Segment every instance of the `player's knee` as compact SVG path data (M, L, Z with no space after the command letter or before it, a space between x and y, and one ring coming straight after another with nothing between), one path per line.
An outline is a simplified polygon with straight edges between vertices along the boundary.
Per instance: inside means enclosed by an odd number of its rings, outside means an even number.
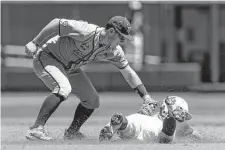
M80 100L82 101L82 105L86 107L86 108L93 109L99 108L100 104L100 100L99 95L94 95L96 96L92 96L89 100Z
M66 100L67 99L63 96L57 93L53 93L55 96L59 98L62 103L65 99Z
M93 109L99 108L100 104L100 100L99 95L96 95L91 101Z
M68 86L61 86L59 89L58 94L64 97L65 99L66 100L70 94L72 90L72 89L71 85L66 85Z

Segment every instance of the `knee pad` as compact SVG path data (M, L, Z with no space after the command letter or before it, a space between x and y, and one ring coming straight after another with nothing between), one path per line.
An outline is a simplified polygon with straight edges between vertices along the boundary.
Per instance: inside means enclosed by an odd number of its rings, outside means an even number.
M57 94L65 98L63 99L66 100L71 92L72 88L71 85L66 85L68 86L62 86L56 87L53 92L53 93Z

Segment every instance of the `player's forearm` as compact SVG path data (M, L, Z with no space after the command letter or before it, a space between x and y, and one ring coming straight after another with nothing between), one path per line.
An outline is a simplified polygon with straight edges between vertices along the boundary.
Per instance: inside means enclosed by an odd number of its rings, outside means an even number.
M137 86L142 84L142 82L134 70L128 65L128 66L123 69L120 69L120 71L122 74L125 80L127 81L131 88L133 88L133 89L137 87Z
M54 36L58 34L59 34L59 23L60 19L57 18L53 20L43 28L39 34L32 40L36 45L41 46L43 43L44 42L48 40Z
M135 71L128 65L126 68L120 70L120 71L122 74L125 80L127 81L131 88L135 90L140 96L141 97L144 99L148 97L149 99L150 97L150 96L147 91L144 85L139 77Z

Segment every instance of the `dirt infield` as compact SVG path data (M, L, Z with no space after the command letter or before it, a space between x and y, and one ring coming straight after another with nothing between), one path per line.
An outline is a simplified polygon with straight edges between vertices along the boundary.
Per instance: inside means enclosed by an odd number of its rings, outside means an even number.
M100 93L101 103L101 107L94 112L93 116L86 122L81 130L88 136L86 140L64 141L62 137L64 131L69 125L72 120L75 108L79 101L75 96L71 96L67 101L62 104L47 123L49 132L57 139L53 142L27 141L24 137L29 125L33 123L39 110L41 104L43 100L47 95L47 93L2 93L1 102L1 141L2 149L13 150L63 150L86 149L101 150L106 149L110 150L121 149L125 150L142 149L161 150L159 149L174 150L197 150L195 149L203 150L224 149L225 145L225 116L224 118L225 110L224 108L225 104L225 94L219 93L215 94L205 93L152 93L152 96L156 99L160 101L167 95L176 95L185 98L189 104L189 108L193 115L193 119L189 123L204 134L204 138L198 142L191 139L175 140L172 144L142 143L135 141L122 141L118 140L112 143L105 142L100 144L98 141L98 135L100 130L109 120L112 113L117 112L121 112L126 115L128 115L136 111L141 103L141 99L134 93Z

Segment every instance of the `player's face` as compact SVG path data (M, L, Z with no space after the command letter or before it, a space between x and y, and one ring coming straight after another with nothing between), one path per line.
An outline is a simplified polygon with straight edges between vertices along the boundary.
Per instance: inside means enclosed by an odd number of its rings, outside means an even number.
M111 46L115 47L120 44L123 44L125 42L125 38L121 35L115 30L112 28L111 28L108 33L108 42Z
M120 33L116 32L117 33L120 44L123 44L125 41L125 39Z

